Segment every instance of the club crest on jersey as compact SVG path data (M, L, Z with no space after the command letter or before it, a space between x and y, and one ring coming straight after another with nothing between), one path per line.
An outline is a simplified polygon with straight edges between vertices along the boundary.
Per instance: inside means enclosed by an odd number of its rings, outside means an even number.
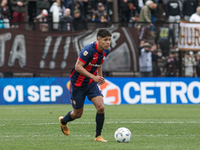
M87 56L88 52L86 51L84 51L83 55L86 56Z
M76 105L76 101L74 100L72 100L73 105Z

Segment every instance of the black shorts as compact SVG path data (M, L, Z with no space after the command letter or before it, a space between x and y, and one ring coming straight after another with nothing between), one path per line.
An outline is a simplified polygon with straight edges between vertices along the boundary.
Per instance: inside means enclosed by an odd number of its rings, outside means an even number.
M79 87L72 85L71 86L71 102L74 109L79 109L83 107L84 106L84 102L86 97L87 96L90 101L93 97L99 96L103 96L99 87L96 82L94 82L85 87Z

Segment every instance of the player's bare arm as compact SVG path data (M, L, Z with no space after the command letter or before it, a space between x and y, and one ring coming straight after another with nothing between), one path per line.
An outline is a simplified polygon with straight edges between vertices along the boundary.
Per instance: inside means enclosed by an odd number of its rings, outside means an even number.
M94 80L94 81L99 83L100 85L104 83L105 81L105 79L101 76L96 76L87 71L83 66L86 65L78 59L77 60L77 61L75 65L75 70L79 72L81 74Z
M103 77L102 69L102 65L98 68L97 73L98 76L102 76ZM104 80L106 79L102 80L101 84L100 82L99 85L101 85L106 81Z
M104 77L103 76L102 69L102 65L100 65L97 71L97 75L100 76Z

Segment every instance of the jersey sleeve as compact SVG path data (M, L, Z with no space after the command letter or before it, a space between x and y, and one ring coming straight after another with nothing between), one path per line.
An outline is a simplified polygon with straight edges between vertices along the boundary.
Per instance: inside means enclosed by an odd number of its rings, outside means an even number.
M92 55L90 51L85 49L82 49L79 55L78 59L85 64L86 64L91 56Z

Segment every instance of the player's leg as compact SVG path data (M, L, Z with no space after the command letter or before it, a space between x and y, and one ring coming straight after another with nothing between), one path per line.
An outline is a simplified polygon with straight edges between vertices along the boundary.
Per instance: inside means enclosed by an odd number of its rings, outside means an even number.
M62 132L66 135L69 135L70 133L69 127L68 127L67 123L81 117L83 113L83 107L79 109L73 109L73 111L68 112L68 113L65 117L61 116L60 115L59 120Z
M69 122L81 117L83 113L83 107L79 109L74 109L73 107L73 111L68 112L68 113L61 121L62 124L67 124Z
M103 96L96 82L94 82L88 85L88 87L87 96L89 100L91 100L96 108L97 112L96 117L96 132L95 141L107 142L107 140L103 139L101 135L101 130L102 132L105 117L104 116L104 107Z
M101 130L102 132L105 117L104 114L104 108L103 97L101 96L95 96L97 97L93 97L91 100L96 108L97 112L96 117L96 132L95 141L98 141L107 142L107 140L104 140L101 136Z
M70 133L67 123L81 117L83 113L83 108L85 97L86 96L85 93L84 89L75 87L73 86L71 86L71 97L72 101L73 111L69 111L64 117L62 116L59 117L59 120L62 132L66 135L69 135Z
M96 137L102 134L101 133L102 130L105 117L104 116L104 107L103 98L102 96L98 96L91 99L91 100L96 108L97 112L96 117Z

